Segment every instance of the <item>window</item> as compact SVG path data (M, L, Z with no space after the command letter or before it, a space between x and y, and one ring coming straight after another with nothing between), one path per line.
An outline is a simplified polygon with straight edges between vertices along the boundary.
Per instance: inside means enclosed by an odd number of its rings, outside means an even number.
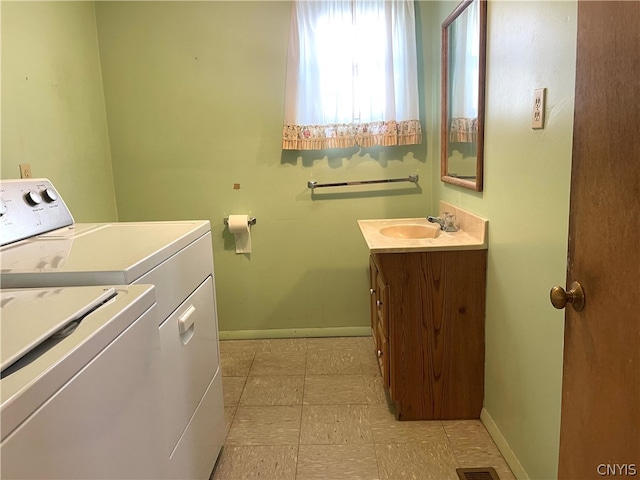
M323 0L317 1L297 0L293 2L287 68L283 149L306 150L360 146L417 144L421 142L421 130L418 111L417 66L414 5L412 0Z

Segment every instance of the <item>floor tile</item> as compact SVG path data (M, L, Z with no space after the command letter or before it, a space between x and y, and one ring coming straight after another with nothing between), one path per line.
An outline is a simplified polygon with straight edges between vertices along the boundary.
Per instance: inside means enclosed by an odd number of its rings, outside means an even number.
M247 376L251 367L255 354L253 351L247 350L236 350L231 352L221 355L221 368L223 376Z
M362 373L365 375L374 375L381 376L381 373L379 364L373 348L370 350L360 350L358 356L360 362Z
M509 480L514 478L513 474L501 454L493 440L480 420L464 420L460 421L443 421L442 423L456 457L460 466L469 468L476 467L491 467L495 468L501 480Z
M223 389L224 405L227 406L237 406L243 391L247 377L240 377L222 376Z
M249 373L250 376L261 375L265 376L272 375L304 375L306 366L306 352L257 352L252 367Z
M225 439L228 434L230 430L237 407L233 406L225 406L224 408L225 430Z
M369 413L366 405L304 405L302 412L302 417L300 439L300 444L368 444L373 443L369 420Z
M440 421L397 421L392 411L392 407L385 405L369 405L370 420L373 437L375 443L403 443L444 442L448 442L448 439Z
M372 336L365 336L361 337L355 337L358 345L360 349L363 349L367 351L373 351L374 349L375 344Z
M359 338L361 337L325 337L321 338L308 338L308 350L311 351L325 350L346 349L358 349L361 344Z
M313 350L308 352L307 359L307 367L306 374L310 375L329 374L347 374L356 375L362 373L360 364L360 360L356 350L352 349L335 349L333 350Z
M421 480L458 480L456 472L457 462L448 442L432 442L428 443L375 444L376 454L381 480L402 480L406 479Z
M494 444L493 440L480 420L457 420L453 421L445 420L441 422L449 439L453 444L466 445L477 445L478 443L495 445Z
M248 378L240 399L240 406L246 406L271 405L301 405L303 396L304 379L304 375L289 376L280 375L276 376L252 376Z
M307 352L308 340L307 338L286 338L284 339L267 339L261 340L257 348L257 352Z
M220 353L221 357L231 354L240 352L251 353L255 353L262 340L223 340L219 342L220 349Z
M296 480L374 480L379 479L374 446L370 445L300 445L298 455L298 462L296 476Z
M301 413L301 406L271 406L245 407L241 406L237 408L227 440L227 445L297 445L299 440Z
M363 375L364 388L368 404L372 404L387 405L391 403L391 400L384 388L382 376Z
M254 479L267 480L295 480L297 457L297 446L284 445L270 446L243 446L225 445L221 453L220 458L211 478L213 480L250 480Z
M362 375L307 375L305 378L305 386L303 400L303 404L307 405L320 404L367 404L367 399L364 390L364 383Z

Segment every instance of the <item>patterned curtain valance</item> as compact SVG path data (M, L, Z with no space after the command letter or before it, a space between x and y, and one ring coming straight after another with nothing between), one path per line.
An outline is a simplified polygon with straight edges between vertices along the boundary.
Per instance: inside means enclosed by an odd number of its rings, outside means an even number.
M296 150L318 150L332 148L348 148L356 146L362 147L381 146L391 146L417 144L421 142L421 125L418 120L408 121L375 122L360 124L303 125L284 125L283 132L283 149Z
M478 118L453 118L450 123L449 132L450 130L449 139L450 142L468 143L476 143L478 136Z

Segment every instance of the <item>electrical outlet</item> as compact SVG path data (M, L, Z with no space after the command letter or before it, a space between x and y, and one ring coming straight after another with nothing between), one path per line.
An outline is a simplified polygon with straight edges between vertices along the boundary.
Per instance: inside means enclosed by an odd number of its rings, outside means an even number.
M20 178L32 178L32 176L30 164L26 163L28 164L19 164L20 172Z
M534 90L534 98L532 118L532 129L544 129L545 105L545 98L546 88L540 88Z

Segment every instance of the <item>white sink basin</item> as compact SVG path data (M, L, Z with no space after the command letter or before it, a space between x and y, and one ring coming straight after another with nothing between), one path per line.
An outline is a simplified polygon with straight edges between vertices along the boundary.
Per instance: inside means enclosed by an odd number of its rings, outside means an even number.
M401 224L399 225L393 225L380 228L379 232L383 235L388 237L402 239L411 239L434 238L438 237L441 229L437 226L413 224Z
M445 211L456 215L459 225L459 230L455 232L445 232L440 229L439 225L428 222L426 217L412 218L397 218L358 220L358 225L371 253L405 253L416 252L488 249L487 237L488 221L471 213L445 202L440 201L438 215L441 216Z

